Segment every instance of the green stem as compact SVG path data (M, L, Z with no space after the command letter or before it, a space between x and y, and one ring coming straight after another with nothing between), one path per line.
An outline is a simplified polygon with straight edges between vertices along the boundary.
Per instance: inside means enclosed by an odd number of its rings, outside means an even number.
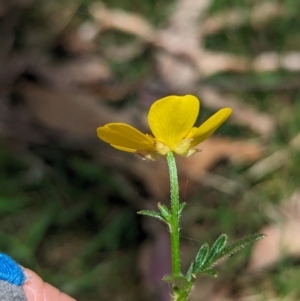
M194 283L192 282L194 281L192 281L188 283L184 289L179 292L177 297L176 301L186 301L192 289Z
M171 203L171 213L172 215L170 228L171 242L171 246L172 268L172 277L181 276L180 263L180 251L179 230L180 232L179 223L180 208L179 197L179 190L177 170L175 159L173 154L174 153L170 152L166 154L168 165L170 177L170 181Z

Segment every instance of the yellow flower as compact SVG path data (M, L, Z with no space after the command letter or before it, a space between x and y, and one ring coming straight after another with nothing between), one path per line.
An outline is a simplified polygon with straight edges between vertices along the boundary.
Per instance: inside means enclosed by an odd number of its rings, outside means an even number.
M187 157L197 151L194 147L212 135L215 131L230 115L232 111L230 108L224 108L220 110L203 123L200 127L193 127L199 114L200 104L199 100L195 96L189 95L184 96L171 96L165 97L153 103L149 111L148 118L148 123L153 135L144 134L131 126L123 123L111 123L97 129L98 137L115 148L124 151L138 154L147 159L154 160L161 155L165 155L171 151L180 155Z

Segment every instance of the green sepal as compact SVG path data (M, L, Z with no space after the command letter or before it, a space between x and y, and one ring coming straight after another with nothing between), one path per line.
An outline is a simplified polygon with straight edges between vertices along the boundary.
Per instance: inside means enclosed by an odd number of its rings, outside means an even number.
M193 274L198 274L200 271L201 273L202 268L205 264L208 258L209 253L209 247L207 243L203 244L205 245L202 245L198 252L196 256L193 272Z
M142 210L138 212L137 213L137 214L144 215L148 216L153 217L165 223L166 223L166 222L159 213L151 210Z
M216 259L220 258L220 254L224 248L226 244L227 240L227 236L226 234L222 234L215 242L212 247L205 263L205 268L209 268L214 263Z
M158 203L158 208L160 212L161 217L169 224L171 223L171 214L169 210L166 206L161 204L162 203Z
M187 285L188 281L188 279L183 275L171 276L173 275L166 275L161 279L164 281L170 283L174 286L178 288L179 289L181 289Z
M216 262L218 262L229 257L235 253L242 249L247 245L254 242L259 240L265 237L267 235L263 234L255 234L244 237L243 239L242 239L224 248L221 252L216 259Z

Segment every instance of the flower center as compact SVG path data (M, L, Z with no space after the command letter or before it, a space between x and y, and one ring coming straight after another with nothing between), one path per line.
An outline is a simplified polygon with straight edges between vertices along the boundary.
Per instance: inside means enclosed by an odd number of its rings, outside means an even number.
M156 151L162 155L166 155L170 150L170 147L163 143L157 140L155 142L155 147Z

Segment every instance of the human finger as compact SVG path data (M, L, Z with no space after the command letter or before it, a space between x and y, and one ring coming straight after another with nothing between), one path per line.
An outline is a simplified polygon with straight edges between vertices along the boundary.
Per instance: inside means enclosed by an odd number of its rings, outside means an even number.
M56 288L48 283L44 282L37 274L32 271L28 269L24 268L25 273L26 277L26 280L23 285L23 288L28 301L77 301L64 293L61 292Z

